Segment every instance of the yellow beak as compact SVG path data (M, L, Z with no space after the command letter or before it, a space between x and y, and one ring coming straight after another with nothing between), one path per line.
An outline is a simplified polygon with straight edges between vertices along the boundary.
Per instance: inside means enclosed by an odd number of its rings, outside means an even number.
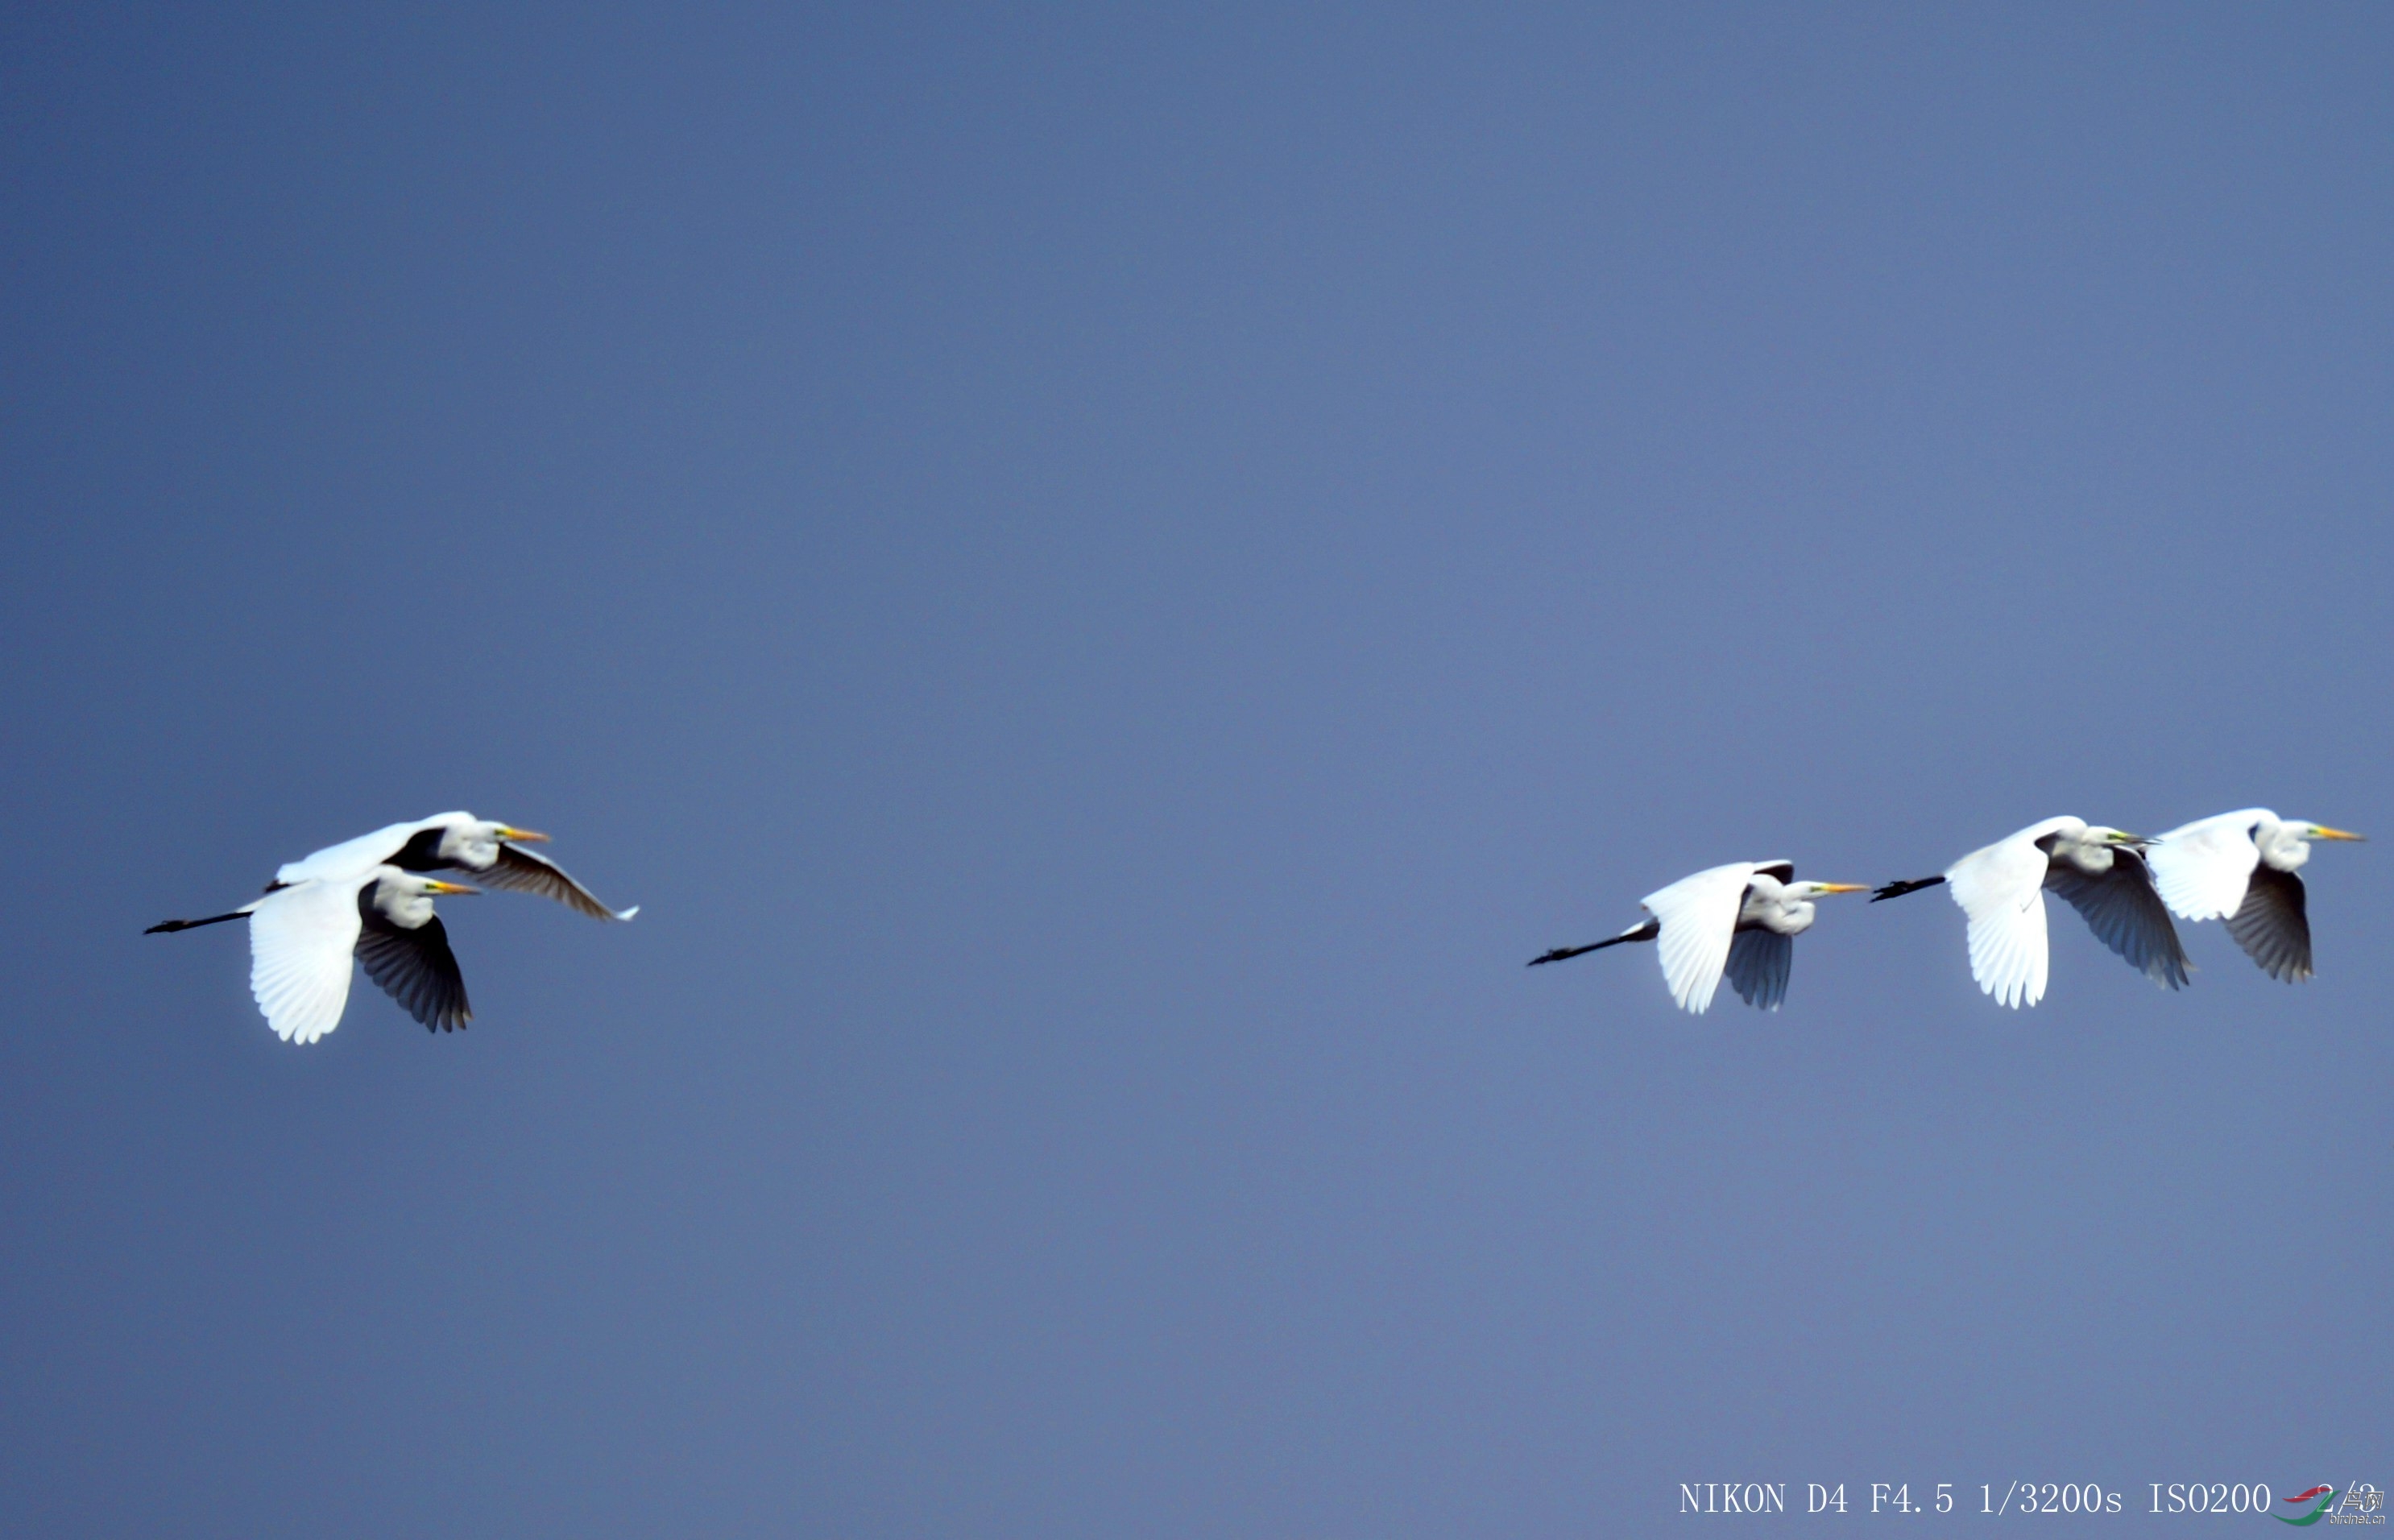
M497 831L503 840L535 843L549 842L551 836L540 832L501 825Z
M427 890L437 894L458 895L477 895L481 890L470 886L434 879L426 882Z
M2313 836L2322 839L2342 841L2365 841L2365 836L2353 833L2320 826Z
M1868 891L1871 885L1862 885L1830 883L1820 884L1820 892L1824 895Z

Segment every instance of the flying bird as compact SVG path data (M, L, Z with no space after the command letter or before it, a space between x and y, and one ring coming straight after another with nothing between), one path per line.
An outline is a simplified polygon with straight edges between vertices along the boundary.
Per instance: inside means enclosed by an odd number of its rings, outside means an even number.
M1945 883L1966 917L1971 972L1984 993L2011 1009L2038 1004L2045 990L2049 967L2044 891L2050 889L2076 908L2100 941L2159 985L2175 990L2188 982L2187 957L2139 849L2150 842L2114 828L2089 825L2075 817L2056 817L2038 823L1958 860L1939 875L1885 885L1874 892L1873 903Z
M555 863L521 846L549 840L547 835L480 819L466 811L452 811L408 823L396 823L318 851L279 869L275 879L285 886L320 878L343 878L385 864L414 872L454 870L469 873L490 888L536 893L560 902L583 914L602 920L629 921L638 912L638 906L620 911L610 909Z
M283 865L260 900L227 914L198 920L170 920L150 928L150 933L169 932L244 918L251 919L252 991L268 1020L283 1039L310 1044L337 1025L345 1007L353 954L371 978L428 1028L445 1031L465 1026L471 1018L461 976L431 900L435 894L474 894L479 888L427 877L430 871L475 873L489 888L539 893L597 918L627 922L638 909L612 910L553 862L521 846L548 839L546 835L454 811L379 829Z
M350 989L352 955L364 967L369 977L429 1031L464 1028L472 1019L461 973L433 903L435 894L474 894L478 889L382 863L356 872L277 882L263 897L232 912L196 920L169 920L150 928L148 933L172 932L245 918L251 922L252 993L270 1027L285 1041L310 1045L337 1027Z
M1863 891L1865 885L1795 881L1790 861L1729 863L1694 874L1645 897L1639 903L1654 917L1608 940L1578 947L1554 949L1529 963L1537 967L1623 943L1659 941L1658 958L1675 1004L1696 1015L1706 1011L1724 975L1746 1004L1768 1010L1780 1009L1790 979L1794 938L1813 925L1816 896Z
M2311 946L2304 884L2296 873L2309 857L2309 840L2359 841L2364 836L2300 820L2282 820L2268 809L2251 809L2196 821L2157 837L2146 852L2161 896L2172 911L2191 921L2224 919L2230 934L2262 970L2286 982L2299 982L2311 977Z

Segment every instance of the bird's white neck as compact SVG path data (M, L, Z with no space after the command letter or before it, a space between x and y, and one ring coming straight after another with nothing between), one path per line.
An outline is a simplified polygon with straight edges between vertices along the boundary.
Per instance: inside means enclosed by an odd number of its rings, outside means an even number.
M2309 844L2302 838L2294 825L2272 819L2262 821L2252 834L2261 861L2274 870L2290 873L2304 865L2310 852Z
M2115 862L2116 847L2083 829L2066 830L2055 834L2050 850L2053 859L2068 861L2079 869L2094 875L2111 871Z
M1794 936L1809 928L1815 917L1814 903L1790 895L1783 885L1764 875L1756 873L1746 894L1740 914L1740 925L1765 928L1781 935Z

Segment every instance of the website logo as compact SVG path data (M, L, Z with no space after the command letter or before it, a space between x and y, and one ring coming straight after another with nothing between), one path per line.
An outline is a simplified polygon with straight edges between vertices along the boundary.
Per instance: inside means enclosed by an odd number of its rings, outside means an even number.
M2322 1484L2299 1494L2282 1500L2290 1505L2316 1504L2308 1511L2297 1517L2272 1514L2280 1522L2300 1527L2325 1521L2334 1525L2386 1523L2384 1491L2367 1482L2356 1482L2340 1492L2331 1485Z

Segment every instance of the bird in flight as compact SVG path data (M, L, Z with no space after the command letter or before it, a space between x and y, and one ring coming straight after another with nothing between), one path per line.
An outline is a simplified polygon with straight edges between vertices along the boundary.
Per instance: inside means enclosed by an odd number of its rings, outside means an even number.
M318 851L279 869L276 881L290 884L324 876L345 876L384 864L416 872L453 870L469 873L490 888L530 892L555 899L595 919L628 922L638 912L638 906L620 911L610 909L555 863L522 846L549 840L545 834L476 818L468 812L452 811L408 823L396 823Z
M2100 941L2158 984L2175 990L2188 982L2187 957L2139 849L2151 843L2114 828L2091 825L2072 816L2045 820L1961 858L1939 875L1885 885L1874 892L1873 903L1943 884L1966 915L1971 970L1982 992L2008 1008L2037 1005L2045 991L2049 970L2045 890L2050 889L2076 908Z
M1675 1004L1693 1014L1706 1011L1724 976L1747 1004L1770 1011L1781 1007L1791 973L1794 938L1813 925L1814 897L1867 890L1865 885L1795 881L1792 862L1732 862L1694 874L1645 897L1639 903L1653 917L1612 938L1584 946L1553 949L1527 965L1541 966L1623 943L1659 941L1658 958Z
M2301 820L2282 820L2268 809L2251 809L2196 821L2157 837L2146 852L2160 895L2171 911L2190 921L2223 919L2231 937L2263 971L2288 983L2310 978L2312 957L2305 887L2296 871L2308 860L2310 840L2360 841L2363 836Z
M172 932L246 918L251 922L252 993L270 1024L287 1042L312 1043L337 1026L346 1006L353 955L374 981L430 1031L462 1028L472 1019L462 977L432 900L439 895L468 895L481 889L426 875L432 871L472 872L490 888L537 893L600 919L627 922L638 910L612 911L551 862L520 846L547 840L545 835L453 812L386 827L282 865L261 899L230 912L196 920L169 920L150 928L148 933Z
M364 966L369 977L430 1031L465 1027L472 1019L460 970L432 901L436 894L475 894L476 888L380 864L359 873L276 883L262 898L230 913L195 920L168 920L150 928L148 933L173 932L246 917L251 924L252 993L270 1027L285 1041L310 1045L338 1026L350 987L352 955Z

